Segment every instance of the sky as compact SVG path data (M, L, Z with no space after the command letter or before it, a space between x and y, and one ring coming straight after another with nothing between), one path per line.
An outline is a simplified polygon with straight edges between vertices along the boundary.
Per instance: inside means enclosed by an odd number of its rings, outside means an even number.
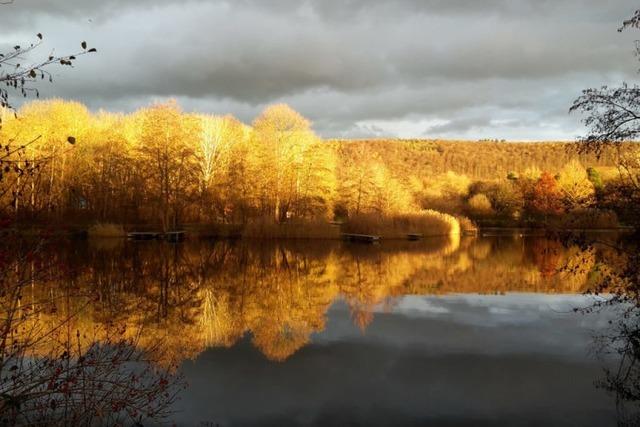
M638 81L640 64L634 53L634 39L640 39L640 30L615 31L640 6L631 0L235 0L222 1L114 0L14 0L12 4L0 6L0 49L30 43L40 31L45 40L36 52L44 58L54 49L58 55L77 51L81 40L98 49L98 54L79 58L74 68L53 67L54 84L41 87L41 97L59 97L81 101L93 110L130 111L175 97L185 110L216 114L232 114L248 124L269 104L285 102L311 120L315 131L324 138L370 138L374 137L535 140L573 140L585 131L577 115L567 113L572 102L584 88Z

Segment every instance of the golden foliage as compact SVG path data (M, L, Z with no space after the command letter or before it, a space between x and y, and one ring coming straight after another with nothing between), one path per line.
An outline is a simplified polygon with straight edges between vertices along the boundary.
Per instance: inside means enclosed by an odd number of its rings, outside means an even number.
M577 159L573 159L563 167L559 174L558 183L566 198L571 207L582 207L588 205L595 193L595 189L588 176L587 171Z
M473 196L468 200L468 204L473 213L477 215L490 215L494 213L494 211L491 202L485 194L479 193Z
M533 215L534 186L541 176L540 167L558 174L564 200L577 209L589 206L594 190L582 165L593 167L607 180L612 179L613 154L606 151L600 159L584 155L572 159L562 143L509 143L426 141L323 141L314 133L308 120L285 104L268 106L249 127L232 117L184 113L175 102L153 105L130 114L92 113L79 103L57 100L29 102L18 113L18 119L9 117L0 131L0 142L26 143L36 140L10 159L16 167L7 171L0 190L0 208L15 219L44 222L138 224L173 229L188 223L242 226L268 219L275 224L348 220L351 216L374 215L387 218L427 208L455 215L465 214L484 219L498 217L520 220ZM627 177L637 177L633 146L622 146Z

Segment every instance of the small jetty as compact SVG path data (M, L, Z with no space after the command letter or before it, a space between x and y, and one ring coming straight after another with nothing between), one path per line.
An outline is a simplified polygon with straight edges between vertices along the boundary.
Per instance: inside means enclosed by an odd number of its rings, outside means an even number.
M166 240L170 242L179 242L184 240L186 235L185 231L172 231L170 232L165 233L162 237Z
M131 240L141 241L156 240L165 240L169 242L179 242L184 240L186 235L185 231L172 231L164 233L164 232L152 232L131 232L127 233L127 238Z
M133 240L157 240L162 233L154 232L130 232L128 233L127 234L127 238Z
M356 234L344 233L340 235L342 236L343 240L351 242L370 243L375 243L380 241L380 236L361 234Z
M419 233L410 233L408 234L407 235L407 239L411 241L416 241L421 239L424 237L423 234Z

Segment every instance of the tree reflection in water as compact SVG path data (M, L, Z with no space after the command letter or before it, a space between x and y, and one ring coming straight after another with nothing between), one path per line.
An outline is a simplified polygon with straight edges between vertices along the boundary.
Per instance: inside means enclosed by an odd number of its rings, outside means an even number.
M585 313L593 313L606 314L611 317L608 328L594 337L595 350L605 366L603 378L595 382L597 386L615 395L619 425L640 426L640 256L638 245L640 235L636 232L621 241L615 241L585 236L572 236L565 240L574 245L578 244L586 250L599 253L599 257L608 259L606 263L566 265L562 270L575 271L588 271L589 279L588 287L586 292L597 297L593 305L580 310Z
M637 307L632 312L620 313L618 319L612 323L612 327L604 334L596 336L596 349L605 362L609 359L613 359L613 367L607 367L603 378L595 384L615 395L619 421L619 425L640 426L640 325L639 321L640 317Z
M192 359L209 347L230 347L249 333L253 343L269 360L283 361L308 343L313 334L325 330L326 312L336 300L343 299L351 309L353 322L364 332L373 319L375 310L390 310L398 298L407 295L426 295L456 293L500 294L510 292L579 293L587 291L590 278L608 265L599 253L576 246L566 248L557 241L539 237L506 236L498 238L468 239L457 241L434 239L421 242L387 242L376 246L339 244L334 242L292 242L254 245L240 242L189 242L177 245L162 243L130 243L77 242L51 248L47 258L50 268L64 264L67 275L40 280L32 289L32 299L66 295L57 312L46 316L63 316L80 311L73 321L80 330L97 330L97 325L112 323L126 325L132 333L142 327L141 344L150 346L159 340L166 342L166 360ZM82 289L91 289L97 296L89 306L79 311L80 299L74 298ZM580 263L589 269L562 270L561 266Z
M209 347L232 347L246 335L267 360L282 362L312 341L312 337L325 329L328 310L335 301L343 300L349 308L353 323L365 334L376 312L391 310L400 298L406 295L439 295L454 293L502 294L510 292L525 292L577 294L587 292L597 283L620 283L613 279L628 260L607 245L566 244L555 238L510 236L468 239L429 239L418 242L389 241L379 245L351 245L332 242L229 242L190 241L180 244L107 240L63 243L43 249L41 273L23 297L22 304L46 300L54 302L57 309L39 313L39 321L53 325L63 319L68 330L81 332L78 338L80 346L108 340L107 331L115 325L121 328L124 339L135 341L140 348L159 350L151 357L160 367L195 358ZM616 338L602 341L624 353L621 370L609 372L603 387L619 392L620 401L637 398L637 377L638 333L628 321ZM619 300L629 293L620 291ZM86 295L94 298L87 304ZM61 350L50 348L49 353Z

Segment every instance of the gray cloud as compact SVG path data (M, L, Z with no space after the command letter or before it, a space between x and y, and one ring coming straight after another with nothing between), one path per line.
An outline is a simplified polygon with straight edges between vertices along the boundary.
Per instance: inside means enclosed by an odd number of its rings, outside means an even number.
M45 95L79 99L93 108L134 109L153 100L177 97L187 109L234 113L247 122L264 106L273 102L288 102L315 121L317 131L325 136L398 135L393 121L441 123L434 127L423 127L415 137L435 136L431 131L450 137L572 138L579 129L576 118L564 114L571 102L584 87L635 79L637 63L633 53L633 32L618 34L615 29L635 9L632 0L615 0L605 3L594 0L491 0L484 2L453 0L401 0L391 1L351 0L261 1L255 0L171 2L167 0L130 2L122 0L49 2L42 0L16 0L13 5L4 6L0 18L0 44L16 44L39 30L47 37L41 51L45 56L50 48L73 50L80 40L87 40L100 51L97 56L82 58L74 70L56 69L56 84L41 88Z

